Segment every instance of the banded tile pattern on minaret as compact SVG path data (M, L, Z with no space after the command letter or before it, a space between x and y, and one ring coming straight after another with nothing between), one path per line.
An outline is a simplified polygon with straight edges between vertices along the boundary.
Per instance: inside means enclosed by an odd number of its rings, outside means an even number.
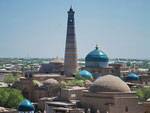
M68 15L67 28L66 42L65 53L64 68L64 73L66 76L70 76L74 74L77 70L77 50L76 41L75 30L75 26L74 13L75 13L72 8L72 6L68 12Z

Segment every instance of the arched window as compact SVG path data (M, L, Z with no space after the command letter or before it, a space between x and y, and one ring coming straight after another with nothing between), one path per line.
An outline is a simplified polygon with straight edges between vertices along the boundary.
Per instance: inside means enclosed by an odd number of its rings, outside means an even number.
M128 112L128 107L126 105L125 110L125 112Z

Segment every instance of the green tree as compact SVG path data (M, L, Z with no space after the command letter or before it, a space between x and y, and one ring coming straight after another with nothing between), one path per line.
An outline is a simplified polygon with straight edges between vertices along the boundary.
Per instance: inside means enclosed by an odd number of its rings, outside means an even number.
M21 93L22 92L16 89L8 88L0 88L0 106L11 108L17 108L19 104L24 98Z
M140 88L142 89L138 89L136 93L139 98L140 101L145 101L150 98L150 88Z
M73 79L75 80L71 80L67 81L66 86L79 86L83 87L85 85L85 81L83 80Z
M11 73L10 75L6 75L4 79L4 82L10 84L15 82L16 81L17 81L18 76L13 76Z
M77 73L76 71L75 75L75 79L78 80L85 80L85 78L81 77L78 71Z
M78 80L83 80L84 81L88 79L81 77L79 72L77 72L73 75L75 75L75 79Z

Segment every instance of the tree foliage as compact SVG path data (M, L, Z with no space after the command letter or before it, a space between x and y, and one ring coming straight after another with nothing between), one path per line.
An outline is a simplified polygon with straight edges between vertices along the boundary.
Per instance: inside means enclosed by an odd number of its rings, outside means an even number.
M145 101L150 98L150 88L140 88L142 89L138 89L136 95L137 93L137 97L138 96L140 101Z
M0 106L11 108L17 108L19 104L24 98L21 93L22 92L16 89L8 88L0 88Z
M72 86L84 86L84 80L80 80L74 79L75 80L71 80L67 82L67 85Z
M81 77L79 72L76 72L75 75L75 79L78 80L83 80L84 81L88 79Z
M62 81L60 84L61 87L64 88L68 88L73 86L77 86L84 87L87 79L80 76L79 72L78 72L74 73L74 75L75 79L66 81Z
M4 79L4 82L10 84L11 83L15 83L13 82L17 81L18 76L15 76L11 74L10 75L6 75Z

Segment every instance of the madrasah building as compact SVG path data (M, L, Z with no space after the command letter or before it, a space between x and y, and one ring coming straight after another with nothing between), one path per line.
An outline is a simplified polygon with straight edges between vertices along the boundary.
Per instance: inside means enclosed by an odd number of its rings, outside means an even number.
M127 83L120 79L120 75L121 65L119 64L113 64L109 65L109 59L105 52L103 52L97 45L93 51L89 52L85 58L85 66L79 68L77 61L77 48L75 30L75 22L74 15L75 13L72 7L71 7L68 12L67 28L66 43L65 49L64 62L60 59L56 59L52 60L49 64L42 64L38 74L32 75L28 74L20 80L19 86L22 90L28 99L38 102L42 101L41 107L48 113L150 113L150 102L143 103L139 103L138 99L134 92L130 88ZM60 84L63 81L61 77L63 76L65 79L70 77L74 75L77 71L81 71L80 75L86 78L87 77L91 78L91 84L87 87L79 87L63 88L56 90L56 86ZM38 80L41 84L33 83L33 81ZM45 99L44 97L47 97L51 99ZM27 105L26 107L31 107ZM24 108L19 108L22 109Z

